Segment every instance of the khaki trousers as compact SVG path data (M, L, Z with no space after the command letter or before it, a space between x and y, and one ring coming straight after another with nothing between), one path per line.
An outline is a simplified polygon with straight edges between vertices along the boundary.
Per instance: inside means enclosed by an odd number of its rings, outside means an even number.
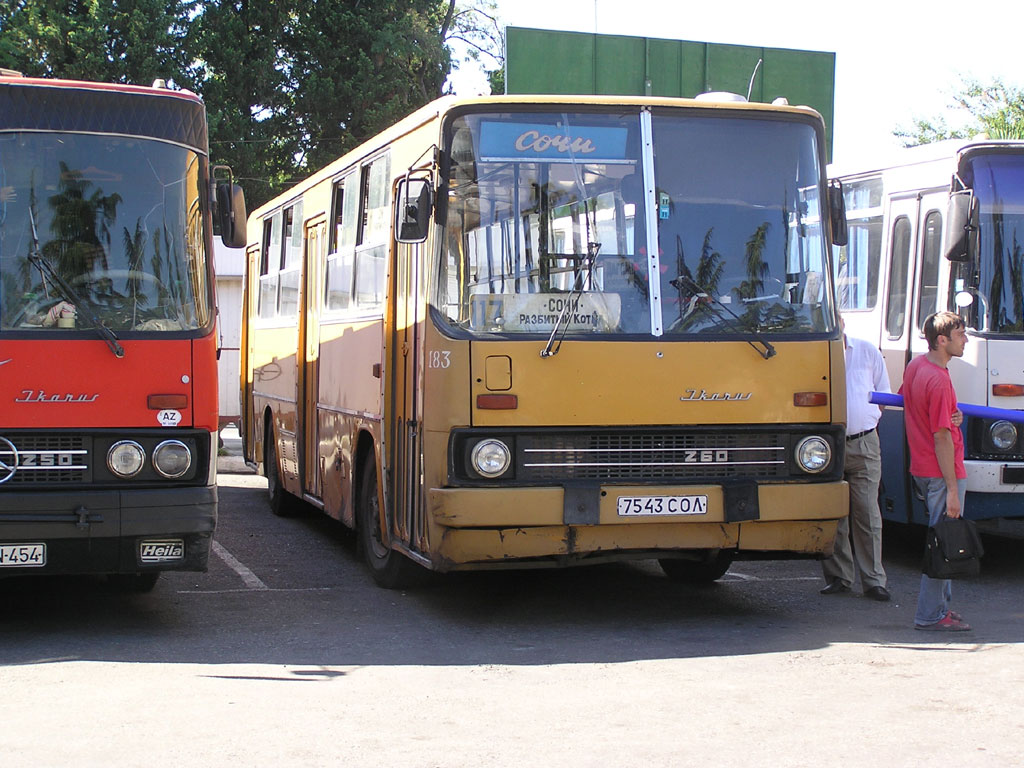
M866 590L875 586L886 586L886 576L881 559L882 535L882 524L878 501L878 495L881 472L880 446L878 432L876 430L857 439L847 442L844 475L849 485L850 501L849 517L839 521L833 556L822 562L823 574L828 582L838 578L847 586L851 586L856 579L855 563L860 572L862 589Z

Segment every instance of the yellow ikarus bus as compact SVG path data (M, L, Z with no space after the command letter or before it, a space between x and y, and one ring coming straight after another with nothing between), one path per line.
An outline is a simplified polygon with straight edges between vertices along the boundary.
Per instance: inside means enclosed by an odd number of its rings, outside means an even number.
M404 586L429 570L552 566L655 557L670 578L694 581L717 579L736 557L814 557L831 551L837 520L846 514L843 350L834 300L829 246L845 232L841 193L826 183L822 118L809 108L730 101L719 95L710 99L509 96L435 101L257 210L249 217L242 359L243 436L246 460L266 473L272 511L287 515L300 499L354 528L372 574L383 587Z

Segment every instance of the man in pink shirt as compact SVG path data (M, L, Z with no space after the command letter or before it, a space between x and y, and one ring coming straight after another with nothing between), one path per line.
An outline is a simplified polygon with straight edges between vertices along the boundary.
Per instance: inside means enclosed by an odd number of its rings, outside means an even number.
M959 427L962 419L947 366L951 358L963 356L967 336L963 320L952 312L940 312L927 317L923 330L930 349L927 353L911 361L906 370L900 392L903 396L906 433L911 459L910 472L917 488L924 496L929 515L929 525L933 525L944 515L955 518L962 516L966 487L963 437ZM956 612L950 610L951 584L950 579L933 579L922 574L915 620L915 630L966 631L971 629Z

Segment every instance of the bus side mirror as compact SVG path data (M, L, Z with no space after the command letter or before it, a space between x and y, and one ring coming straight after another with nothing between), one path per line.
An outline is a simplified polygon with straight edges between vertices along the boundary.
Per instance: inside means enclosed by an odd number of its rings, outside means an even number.
M837 246L845 246L848 242L848 228L842 182L837 179L829 181L828 190L828 205L832 236L832 243Z
M240 186L229 181L217 181L215 193L216 204L214 213L216 225L215 232L219 233L222 241L225 246L233 248L240 248L246 246L246 211L243 191Z
M426 239L429 229L433 199L432 188L429 179L405 177L399 181L397 196L395 229L397 241L403 243L422 243Z
M949 201L945 236L946 240L945 256L950 262L970 262L977 252L979 224L978 200L970 189L951 193Z

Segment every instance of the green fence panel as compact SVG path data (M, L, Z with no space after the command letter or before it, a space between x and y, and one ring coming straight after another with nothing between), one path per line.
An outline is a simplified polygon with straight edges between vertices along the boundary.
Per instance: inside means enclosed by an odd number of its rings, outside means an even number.
M831 159L835 58L835 53L637 37L508 27L506 31L506 92L512 94L595 94L691 97L710 91L728 91L746 96L750 89L750 101L767 102L783 96L792 104L810 106L822 114L826 126L827 154Z

